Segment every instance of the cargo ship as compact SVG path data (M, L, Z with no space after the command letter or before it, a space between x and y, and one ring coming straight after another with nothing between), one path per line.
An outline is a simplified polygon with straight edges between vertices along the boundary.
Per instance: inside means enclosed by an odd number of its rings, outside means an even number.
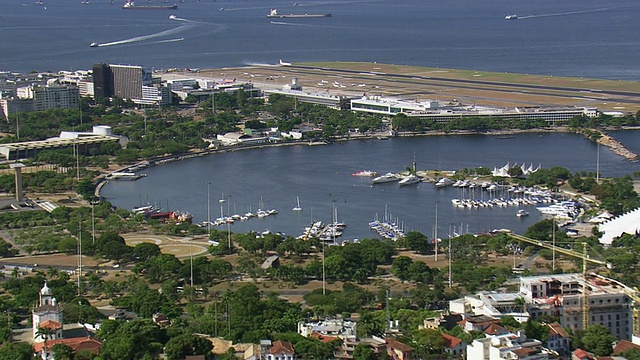
M176 4L172 5L163 5L159 6L145 5L136 5L134 1L126 1L122 7L122 9L133 10L133 9L138 10L160 10L177 9L177 5Z
M270 13L267 16L267 18L313 18L332 17L331 13L314 13L308 14L310 13L300 14L279 14L276 9L271 9Z

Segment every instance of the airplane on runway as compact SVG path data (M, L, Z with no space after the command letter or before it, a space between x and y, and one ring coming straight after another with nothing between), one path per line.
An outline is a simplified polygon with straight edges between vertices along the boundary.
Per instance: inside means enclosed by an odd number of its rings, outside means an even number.
M283 62L283 60L281 59L279 59L279 65L284 66L290 66L293 64L290 62Z

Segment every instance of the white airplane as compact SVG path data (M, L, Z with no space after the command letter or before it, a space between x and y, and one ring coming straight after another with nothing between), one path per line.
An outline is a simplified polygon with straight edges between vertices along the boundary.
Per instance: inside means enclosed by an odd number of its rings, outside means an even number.
M290 62L285 62L281 59L279 59L279 64L282 66L290 66L293 64Z

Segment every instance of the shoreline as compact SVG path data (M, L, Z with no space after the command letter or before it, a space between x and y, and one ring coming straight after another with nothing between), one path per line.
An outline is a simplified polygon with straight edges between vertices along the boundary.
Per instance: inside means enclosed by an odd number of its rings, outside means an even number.
M309 146L328 145L332 143L328 142L322 142L296 141L295 142L275 143L270 143L246 146L237 146L222 148L199 150L195 150L191 152L182 154L141 161L115 170L100 174L97 180L95 192L95 197L101 198L100 190L109 183L110 180L106 178L109 173L114 172L126 172L133 168L137 168L141 170L147 167L160 165L176 161L209 155L230 152L288 146L299 146L304 145ZM556 128L521 129L497 130L493 130L485 132L480 132L468 130L457 130L448 132L442 131L431 131L418 133L406 132L398 133L394 136L391 136L386 133L376 133L368 135L352 135L334 139L335 142L362 140L383 140L393 137L415 137L438 136L478 135L485 136L507 136L531 133L573 133L581 135L590 140L587 135L579 131L571 130L563 126ZM621 156L630 161L638 161L640 156L628 149L621 143L602 131L597 131L602 135L596 142L608 147L614 154ZM640 127L626 127L621 130L640 130Z

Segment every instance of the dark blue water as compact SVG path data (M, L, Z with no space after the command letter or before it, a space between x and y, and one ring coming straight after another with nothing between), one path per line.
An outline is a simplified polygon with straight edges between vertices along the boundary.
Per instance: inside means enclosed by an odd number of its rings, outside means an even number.
M640 4L635 0L602 1L598 0L484 0L464 1L456 0L304 1L294 8L292 0L177 1L179 9L167 11L129 11L120 9L122 1L111 4L105 0L94 0L88 5L82 5L79 0L45 0L46 6L38 6L31 0L1 0L0 5L0 69L17 71L87 69L95 62L147 65L156 68L237 66L252 63L275 63L280 58L290 61L365 61L426 66L634 80L640 79L640 39L633 35L640 33ZM330 12L334 17L318 19L282 19L284 24L274 25L265 16L272 7L282 12ZM506 14L517 14L522 18L515 21L504 21ZM118 44L94 48L88 46L94 42ZM172 13L185 21L169 20ZM153 0L152 5L164 4L159 0Z
M489 136L467 136L400 138L385 140L354 141L321 146L303 146L272 148L218 154L164 165L143 170L149 176L136 182L116 181L107 185L101 193L115 205L129 209L149 202L170 210L186 210L194 214L194 221L201 222L207 220L207 182L211 182L209 199L212 220L223 214L254 212L261 204L264 209L276 208L279 212L276 216L235 223L230 228L235 232L272 230L298 236L312 217L330 223L334 205L338 210L338 220L347 223L345 238L376 237L366 226L377 215L382 218L386 209L410 230L415 230L431 235L434 229L436 201L438 201L439 233L444 235L454 226L475 233L500 228L510 228L521 233L541 218L533 206L525 207L532 215L519 220L515 215L517 208L460 209L451 205L451 199L461 195L457 188L436 189L430 182L400 188L397 183L370 185L370 179L353 177L351 173L364 169L381 172L405 170L415 158L418 169L458 170L467 167L500 167L509 162L540 164L544 167L563 166L573 171L596 172L597 145L575 134L526 134L507 139L499 139ZM621 176L640 170L640 164L629 162L600 147L601 172L606 176ZM296 204L296 196L300 197L302 212L291 211ZM217 201L222 198L228 200L222 204Z
M621 142L630 150L636 153L636 154L640 154L640 130L621 130L617 131L608 131L607 133L616 139Z

